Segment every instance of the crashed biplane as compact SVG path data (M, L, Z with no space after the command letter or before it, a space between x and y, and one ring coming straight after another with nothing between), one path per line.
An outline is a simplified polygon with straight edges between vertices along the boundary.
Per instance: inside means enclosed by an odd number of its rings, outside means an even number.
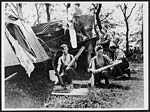
M63 22L61 21L56 21L45 23L38 24L34 26L32 26L32 28L37 37L39 37L39 39L45 42L47 46L55 51L57 51L56 58L55 56L56 60L55 65L57 62L58 58L61 54L62 53L60 49L60 45L65 43L66 44L69 46L69 52L74 55L77 53L82 46L85 46L86 49L85 50L80 57L78 63L78 68L80 68L85 71L87 71L87 68L91 58L92 58L93 53L96 42L98 38L96 37L92 37L92 27L94 23L94 18L93 16L83 15L81 17L82 22L83 20L85 24L85 29L87 34L88 34L90 38L86 40L77 42L77 48L73 48L71 42L69 31L63 28Z

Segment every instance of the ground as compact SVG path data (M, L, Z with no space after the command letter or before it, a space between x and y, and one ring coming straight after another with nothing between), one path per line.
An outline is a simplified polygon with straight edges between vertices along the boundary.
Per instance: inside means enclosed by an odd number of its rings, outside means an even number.
M87 96L56 96L49 94L51 93L54 86L50 81L46 80L38 80L34 81L30 80L29 79L26 75L21 75L16 76L9 80L5 81L5 108L58 108L143 108L144 106L144 98L143 71L143 63L132 63L134 62L130 63L131 75L131 79L127 80L110 80L110 86L107 88L89 88L89 92ZM73 82L79 84L75 86L89 87L87 85L87 80L90 76L88 74L85 81L85 76L81 78L83 80L79 80L79 78L80 77L75 77Z

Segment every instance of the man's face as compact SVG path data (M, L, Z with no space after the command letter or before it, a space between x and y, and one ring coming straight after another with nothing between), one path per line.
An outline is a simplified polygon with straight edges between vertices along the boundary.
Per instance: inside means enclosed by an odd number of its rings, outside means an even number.
M103 54L103 49L101 49L96 52L96 53L98 56L102 56Z
M64 54L68 53L68 47L64 47L63 49L63 53L66 53Z
M116 48L115 47L111 47L110 50L111 52L115 52Z

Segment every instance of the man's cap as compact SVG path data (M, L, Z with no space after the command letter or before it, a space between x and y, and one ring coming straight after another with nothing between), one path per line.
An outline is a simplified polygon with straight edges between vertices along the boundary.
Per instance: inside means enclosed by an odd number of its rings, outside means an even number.
M98 45L95 47L95 51L99 51L100 50L104 48L100 45Z
M60 47L62 48L67 47L69 46L66 44L62 44Z

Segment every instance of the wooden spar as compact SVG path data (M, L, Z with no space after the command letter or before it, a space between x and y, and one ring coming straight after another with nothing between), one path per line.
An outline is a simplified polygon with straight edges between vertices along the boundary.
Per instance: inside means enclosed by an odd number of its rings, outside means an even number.
M100 68L95 71L95 73L98 73L104 70L114 66L119 64L122 63L122 60L116 60L118 61L114 61L113 64Z
M75 30L73 26L73 23L70 23L69 29L70 39L71 45L73 48L77 48L77 39Z
M78 58L81 54L85 48L86 47L82 46L79 51L76 55L75 58Z
M98 73L104 70L117 65L123 62L121 61L123 60L116 60L118 61L114 61L113 64L108 65L103 67L96 70L95 71L94 73ZM89 73L91 71L92 73L92 69L89 69Z
M61 86L64 86L64 83L62 79L55 66L54 61L53 59L52 64L54 71L55 69L55 74L58 78L59 82L60 82Z
M114 61L113 64L100 68L95 71L94 74L97 73L98 73L104 70L119 64L122 63L122 60L116 60L118 61ZM95 82L93 72L91 75L90 82L91 86L93 87ZM89 72L92 72L92 69L88 69Z
M86 47L82 46L79 51L76 55L74 59L70 62L68 66L69 66L69 67L73 65L74 63L78 58L84 50L85 48Z
M14 73L5 79L5 81L6 81L15 76L16 74L17 76L17 72L15 73Z

